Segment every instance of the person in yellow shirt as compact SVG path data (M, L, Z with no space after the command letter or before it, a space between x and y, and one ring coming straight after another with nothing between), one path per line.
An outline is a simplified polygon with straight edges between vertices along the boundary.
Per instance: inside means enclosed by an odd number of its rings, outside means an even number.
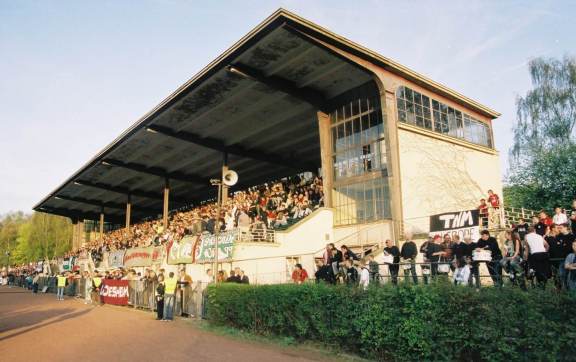
M170 272L169 277L164 280L165 289L164 293L164 304L163 321L173 321L173 312L175 301L175 296L178 280L174 276L174 272Z
M92 279L92 300L95 305L101 305L100 293L100 289L102 284L102 279L100 273L96 270L94 275Z
M65 274L66 273L61 273L61 274L57 276L57 300L64 300L64 290L66 286L67 282L67 278Z

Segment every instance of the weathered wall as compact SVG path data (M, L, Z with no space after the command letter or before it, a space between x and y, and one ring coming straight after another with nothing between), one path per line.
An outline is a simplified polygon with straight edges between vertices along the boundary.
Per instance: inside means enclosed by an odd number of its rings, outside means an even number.
M428 231L428 216L444 212L477 208L480 198L487 197L487 190L491 189L502 197L502 187L499 158L497 154L483 152L420 134L407 130L399 129L400 165L401 169L402 195L405 229L411 229L417 232L422 231Z

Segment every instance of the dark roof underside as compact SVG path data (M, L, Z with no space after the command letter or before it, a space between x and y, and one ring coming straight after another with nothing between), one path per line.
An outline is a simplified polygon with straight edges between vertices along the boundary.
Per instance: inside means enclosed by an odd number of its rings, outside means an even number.
M138 122L33 209L78 218L96 218L103 204L107 220L120 222L124 216L128 190L131 194L133 220L159 215L162 209L162 192L166 174L170 179L171 209L214 197L214 187L210 186L208 179L218 177L222 163L222 150L228 150L228 166L238 172L241 181L234 189L239 189L303 171L315 171L320 165L320 151L316 112L336 96L371 80L371 76L365 71L317 44L309 41L281 23L274 22L215 64L198 79L191 81L174 96L149 115Z

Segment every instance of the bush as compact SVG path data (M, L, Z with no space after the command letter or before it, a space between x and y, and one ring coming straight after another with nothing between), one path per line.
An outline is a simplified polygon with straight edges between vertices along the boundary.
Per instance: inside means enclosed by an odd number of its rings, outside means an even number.
M473 289L448 285L384 287L372 288L366 291L348 287L310 284L302 285L274 285L256 286L232 284L222 284L208 289L208 317L211 323L230 326L257 334L293 337L298 340L312 340L339 347L348 351L379 360L413 361L418 360L483 360L487 361L510 360L576 360L576 329L571 321L576 310L576 297L537 289L525 292L512 288L487 288L477 292Z

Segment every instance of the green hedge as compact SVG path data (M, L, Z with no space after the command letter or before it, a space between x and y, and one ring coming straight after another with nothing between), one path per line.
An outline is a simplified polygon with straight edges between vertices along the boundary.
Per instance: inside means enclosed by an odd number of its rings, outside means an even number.
M511 288L486 288L478 292L469 288L448 285L385 287L373 288L367 291L351 288L316 284L255 286L232 284L211 286L208 291L208 317L211 323L231 326L257 334L287 336L302 340L312 340L338 346L345 350L379 360L413 361L418 360L483 360L487 361L514 360L538 361L547 360L576 360L576 298L551 291L533 290L526 292Z

